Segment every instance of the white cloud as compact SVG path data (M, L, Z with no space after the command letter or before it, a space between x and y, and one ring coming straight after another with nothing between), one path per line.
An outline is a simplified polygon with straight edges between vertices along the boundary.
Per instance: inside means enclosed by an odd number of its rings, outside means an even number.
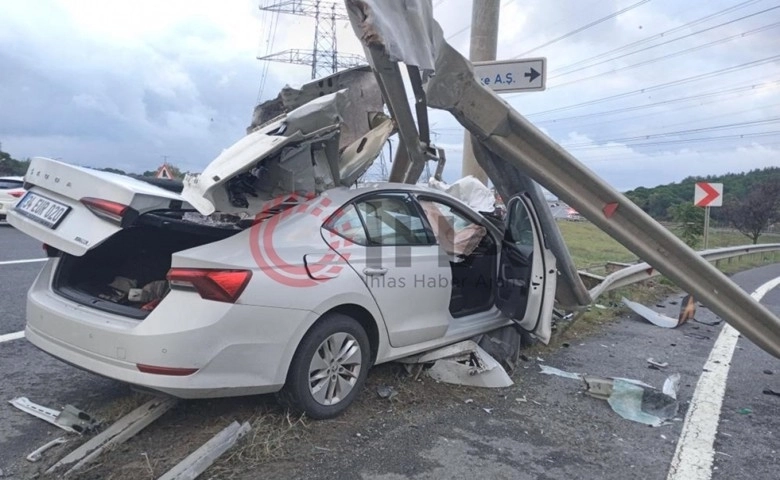
M41 0L37 2L0 2L0 106L0 138L4 148L19 157L43 154L79 163L141 171L157 167L164 155L186 170L198 170L244 133L251 116L265 66L255 56L294 48L311 49L314 21L306 18L259 11L260 0L140 0L122 3L93 0ZM643 93L529 118L559 143L580 145L571 152L619 188L658 184L697 174L702 175L778 165L780 134L682 143L685 139L779 131L772 119L780 118L780 84L684 102L678 98L736 87L763 84L778 78L780 66L777 61L663 89L649 87L777 55L780 29L771 27L760 33L712 45L682 56L663 57L780 21L777 9L660 47L564 75L560 68L731 7L736 1L685 2L656 0L528 54L548 57L548 91L504 97L525 115L645 88ZM634 0L503 0L499 32L499 58L511 58L628 5ZM472 2L468 0L434 0L435 13L452 45L467 53ZM463 130L447 113L431 111L430 120L435 142L448 150L447 180L454 181L460 172ZM310 67L270 62L263 98L271 97L285 84L301 84L309 79ZM684 30L675 35L683 35L768 8L760 2ZM339 52L363 53L348 24L337 24ZM621 138L703 128L702 134L670 136L642 142ZM757 126L707 131L708 126L766 121ZM601 112L659 102L663 105L606 115ZM608 72L653 59L661 60L641 67Z

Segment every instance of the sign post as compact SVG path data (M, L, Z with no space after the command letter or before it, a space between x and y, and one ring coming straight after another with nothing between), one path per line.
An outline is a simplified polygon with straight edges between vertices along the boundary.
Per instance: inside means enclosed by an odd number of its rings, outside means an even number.
M705 211L703 241L703 248L708 249L709 237L710 207L722 207L723 183L718 183L698 182L695 184L694 199L694 205L700 207L704 207Z

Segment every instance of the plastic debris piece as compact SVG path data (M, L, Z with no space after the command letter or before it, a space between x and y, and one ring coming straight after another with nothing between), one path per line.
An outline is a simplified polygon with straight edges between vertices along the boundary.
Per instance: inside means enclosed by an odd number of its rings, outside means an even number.
M474 400L470 398L466 399L464 401L465 404L470 404L474 402Z
M484 408L483 406L483 409L486 413L491 414L493 409L494 408Z
M669 366L668 362L661 362L657 361L652 358L648 358L647 361L649 364L658 368L666 368Z
M773 374L773 371L771 370L767 369L763 371L764 374L771 375Z
M752 413L752 409L748 408L740 408L742 409L738 410L738 413L743 415L747 415Z
M764 394L778 396L780 396L780 391L777 391L769 388L765 388L762 392Z
M66 431L80 434L98 427L101 423L88 414L71 405L67 405L60 411L42 406L34 403L26 397L18 397L9 401L10 404L27 413L41 419Z
M53 447L67 442L67 439L64 437L59 437L45 444L29 454L26 459L31 462L37 462L42 458L42 454Z
M568 372L546 365L540 365L541 373L549 375L553 375L576 380L582 380L583 378L582 374L578 373L574 373Z
M500 364L472 340L468 340L427 352L421 355L404 358L398 361L405 363L435 363L425 372L433 379L440 382L470 386L493 388L507 387L513 385L512 380Z
M391 386L386 385L378 386L376 390L379 397L385 399L392 400L399 393Z
M678 326L678 320L666 316L654 311L647 307L638 303L629 300L624 297L622 299L622 303L639 315L655 325L664 328L674 328Z

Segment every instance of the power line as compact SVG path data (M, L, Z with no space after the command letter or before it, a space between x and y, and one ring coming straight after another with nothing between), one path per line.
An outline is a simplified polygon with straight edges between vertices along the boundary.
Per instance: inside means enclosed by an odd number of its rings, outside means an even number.
M555 123L573 120L579 120L589 118L611 115L633 111L676 103L707 98L736 93L752 91L759 92L761 87L780 86L780 81L762 84L755 84L710 92L701 94L675 98L642 105L638 105L610 110L594 112L586 114L563 117L547 120L542 120L536 123ZM526 117L532 117L537 114L531 114Z
M601 144L606 143L623 143L675 136L682 136L700 133L738 128L751 127L776 123L780 122L780 117L774 117L774 118L717 125L692 129L641 135L626 137L606 139L594 139L587 142L573 143L568 143L566 147L572 147L589 146L598 147L602 145L592 145L596 142Z
M707 21L762 1L763 0L748 0L741 3L698 19L654 35L599 54L573 63L555 70L552 73L578 66L591 61L600 59L610 55L616 53L635 47L686 29Z
M574 35L622 14L649 2L651 0L641 0L636 3L615 12L569 32L553 39L513 57L511 58L520 58L539 49L550 45Z
M774 56L752 61L721 69L716 70L706 73L684 78L631 91L590 100L570 105L533 113L528 115L544 115L601 103L634 95L641 94L666 88L685 84L744 69L752 68L780 60L780 55L774 55ZM518 94L508 95L506 99L513 98L523 93L516 93Z
M550 76L549 79L557 78L600 65L645 51L662 46L709 31L749 18L780 8L780 5L757 12L710 27L673 39L614 57L609 58L598 62L587 65L565 72ZM740 35L735 35L720 41L727 41L739 37ZM742 36L755 33L755 30L741 34ZM776 23L763 28L779 25ZM706 45L716 44L714 42ZM568 68L564 66L562 69Z
M589 145L575 146L568 146L564 144L562 146L568 150L585 150L597 148L601 149L610 148L623 148L628 146L632 147L653 146L702 142L706 142L727 139L737 139L754 138L772 136L780 136L780 131L774 130L764 132L728 135L688 139L668 140L642 143L609 145L607 144Z
M720 39L697 46L674 52L651 59L596 74L567 82L557 84L548 87L548 90L586 81L606 75L622 71L640 67L659 62L671 58L683 55L719 44L728 42L732 40L742 38L760 33L766 30L780 26L780 22L775 23L745 32Z

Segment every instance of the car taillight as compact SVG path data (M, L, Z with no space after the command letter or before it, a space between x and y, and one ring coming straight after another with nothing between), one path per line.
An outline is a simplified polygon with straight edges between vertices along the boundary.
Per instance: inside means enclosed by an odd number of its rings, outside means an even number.
M95 214L100 217L124 226L130 216L134 218L137 214L131 207L113 201L90 197L84 197L79 201ZM136 213L135 216L130 214Z
M19 198L23 196L25 192L26 191L12 191L14 192L9 192L9 195L15 198Z
M205 299L231 303L235 303L245 288L251 278L252 274L250 270L229 270L207 269L175 268L171 268L166 276L172 288L193 288Z
M139 364L135 364L138 370L145 373L174 376L186 376L191 375L197 372L198 368L189 368L167 367Z

